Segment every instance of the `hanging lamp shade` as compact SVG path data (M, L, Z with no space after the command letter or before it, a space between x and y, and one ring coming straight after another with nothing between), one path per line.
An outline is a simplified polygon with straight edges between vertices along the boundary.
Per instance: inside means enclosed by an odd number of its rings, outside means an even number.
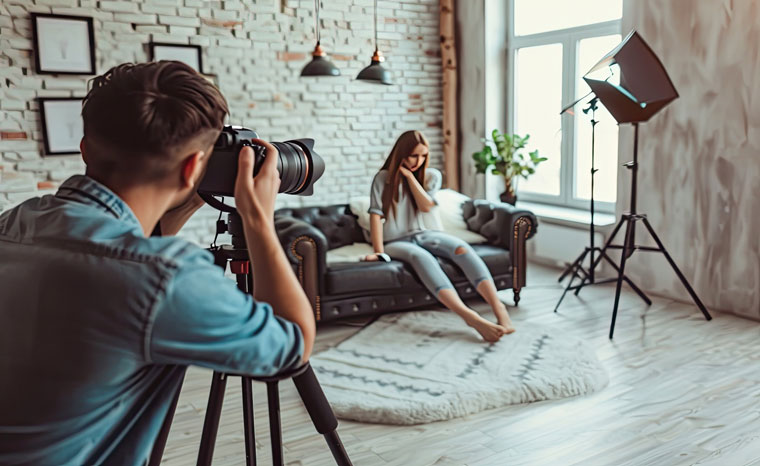
M315 0L315 28L317 36L317 42L314 50L312 54L312 60L303 67L300 76L304 77L317 76L339 76L341 75L340 71L331 61L326 58L326 54L324 50L321 46L321 37L319 21L319 0Z
M392 85L391 72L381 65L384 59L379 51L376 50L369 65L359 72L356 79L359 80L372 83L388 85Z
M378 49L377 42L377 0L374 1L374 36L375 50L369 65L359 72L356 79L364 82L388 85L392 85L391 72L382 65L384 58Z
M312 60L303 67L300 76L340 76L341 72L331 61L326 58L326 54L318 42L312 54Z

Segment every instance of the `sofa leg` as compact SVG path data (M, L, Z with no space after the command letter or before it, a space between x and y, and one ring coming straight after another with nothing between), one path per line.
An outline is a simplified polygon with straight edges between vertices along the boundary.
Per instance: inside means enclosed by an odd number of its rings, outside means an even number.
M517 306L520 300L520 289L514 289L513 291L514 305Z

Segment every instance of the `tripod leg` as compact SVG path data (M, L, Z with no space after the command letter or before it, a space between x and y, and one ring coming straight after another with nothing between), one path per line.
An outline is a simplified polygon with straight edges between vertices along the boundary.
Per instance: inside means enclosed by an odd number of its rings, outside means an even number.
M584 252L576 259L570 280L567 285L556 305L554 311L556 313L568 290L572 287L576 277L581 278L578 273L578 269L582 267L582 262L590 249L584 249Z
M595 270L595 269L601 261L608 248L609 247L624 223L626 218L627 217L623 216L613 230L604 246L599 254L590 266L590 272ZM587 278L584 278L574 292L577 297L580 291L586 284Z
M242 384L243 406L244 433L246 460L246 466L256 466L256 451L253 396L252 381L251 377L241 377Z
M279 396L278 381L267 382L267 390L269 417L271 446L273 458L272 461L273 466L283 466L284 463L282 447L281 425Z
M216 439L227 380L227 374L214 371L212 380L202 433L201 441L198 456L197 465L202 466L210 466L212 461L214 448Z
M166 444L177 405L184 380L181 380L177 389L171 405L165 419L160 432L154 444L148 464L148 466L159 466L161 461ZM186 370L182 369L183 373Z
M609 335L610 341L613 337L613 336L620 296L622 284L624 276L625 264L628 257L629 256L628 251L633 245L629 243L632 239L631 232L634 226L634 220L630 218L627 224L624 242L624 246L622 251L621 260L616 287L616 291L612 316Z
M575 260L575 261L567 266L562 273L558 279L558 282L562 282L567 275L572 271L573 271L580 260L583 260L580 258L585 256L585 252L578 256Z
M641 298L648 306L652 304L651 300L648 297L634 282L624 275L623 279ZM620 270L617 264L605 253L603 258L608 261L615 271L619 272Z
M644 216L643 221L645 226L663 254L688 292L703 314L706 320L711 320L712 318L708 311L696 294L688 282L685 276L683 275L678 267L665 248L663 244L648 221Z
M338 466L352 466L351 461L347 454L337 433L337 428L338 422L331 408L311 367L308 367L303 373L293 378L293 381L317 431L324 436L327 443Z

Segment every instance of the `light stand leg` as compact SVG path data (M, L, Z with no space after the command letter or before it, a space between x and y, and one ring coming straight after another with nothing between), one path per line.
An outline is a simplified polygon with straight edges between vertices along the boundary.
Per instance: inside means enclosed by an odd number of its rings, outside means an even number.
M575 261L568 265L564 270L558 279L558 282L562 282L566 276L572 272L574 270L578 263L582 256L583 258L587 252L587 250L583 250L585 251L579 256L575 259Z
M624 280L639 296L648 306L652 304L652 302L644 292L636 286L634 282L624 275L623 278ZM614 268L616 272L620 272L619 266L604 252L604 259L607 260L610 265Z
M625 217L621 217L601 251L601 252L590 266L590 270L594 270L602 259L602 256L604 256L608 248L616 236L618 232L621 228L625 220ZM586 285L586 280L584 278L578 288L575 289L575 295L578 296L580 289Z
M667 251L652 227L648 221L644 216L643 221L645 226L652 237L682 283L685 287L695 303L701 311L707 321L710 321L712 318L708 311L694 291L685 277Z
M572 287L576 277L585 279L586 275L584 273L584 277L580 277L578 272L580 268L582 271L582 263L589 251L586 247L583 252L574 262L572 265L572 274L570 279L568 283L556 305L554 311L556 313L566 294Z
M634 246L629 242L633 240L631 233L635 226L634 224L635 219L628 217L623 248L621 257L620 268L618 275L613 311L610 328L609 339L611 340L613 336L622 285L625 269L626 261L629 255L628 252Z

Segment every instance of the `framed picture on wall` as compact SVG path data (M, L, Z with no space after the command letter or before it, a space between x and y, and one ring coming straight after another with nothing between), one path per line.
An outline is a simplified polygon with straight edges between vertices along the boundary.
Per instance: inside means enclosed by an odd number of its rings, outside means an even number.
M90 75L95 74L95 45L93 23L93 18L89 17L32 13L31 18L36 72L40 74L67 74Z
M80 153L80 142L83 136L83 121L81 115L83 98L38 98L41 115L43 138L46 155L53 155L76 154Z
M196 45L192 45L151 42L149 45L150 49L150 61L169 60L174 60L182 62L188 65L203 75L201 46Z

